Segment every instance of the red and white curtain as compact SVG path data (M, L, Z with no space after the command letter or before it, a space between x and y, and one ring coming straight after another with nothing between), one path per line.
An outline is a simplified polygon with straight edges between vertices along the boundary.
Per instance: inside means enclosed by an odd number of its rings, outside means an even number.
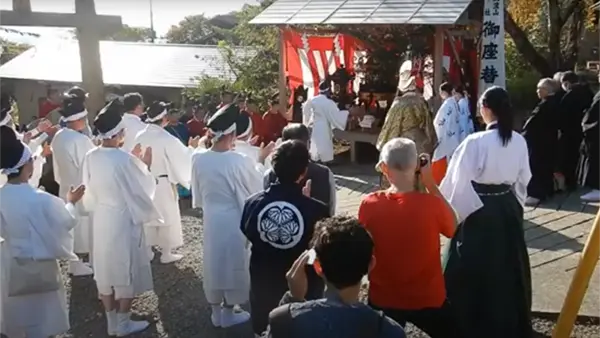
M318 93L318 86L320 82L324 80L326 76L335 72L340 65L344 65L349 72L353 72L355 61L357 48L355 39L347 35L340 34L325 36L319 36L309 35L289 29L284 29L283 32L285 46L284 51L284 58L286 74L290 90L302 85L308 89L308 97L312 97Z

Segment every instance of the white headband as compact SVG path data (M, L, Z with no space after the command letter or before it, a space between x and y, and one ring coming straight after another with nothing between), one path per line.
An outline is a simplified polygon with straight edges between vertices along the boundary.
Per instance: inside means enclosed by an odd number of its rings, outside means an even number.
M217 141L222 137L236 131L236 125L235 123L230 126L230 127L223 131L220 131L216 132L213 130L209 128L209 131L212 135L213 133L213 140L216 141Z
M147 120L147 121L151 122L155 122L162 119L163 118L167 115L167 109L164 109L161 113L156 116L152 118L148 117Z
M67 122L71 122L79 120L84 118L88 115L88 111L87 110L83 110L83 111L66 117L64 116L62 117L62 121Z
M248 126L244 132L239 135L237 135L237 138L243 138L249 135L252 131L253 123L252 125L252 121L249 117L249 122Z
M24 166L31 158L32 157L32 153L29 147L23 143L22 143L24 147L21 157L17 164L10 168L5 168L0 170L0 173L6 175L16 174L19 173L20 168Z
M121 120L114 128L104 133L98 133L97 138L103 140L107 140L112 138L116 135L122 130L124 129L123 121Z
M7 113L7 114L0 122L0 126L5 126L9 124L12 119L11 113L14 111L11 108Z

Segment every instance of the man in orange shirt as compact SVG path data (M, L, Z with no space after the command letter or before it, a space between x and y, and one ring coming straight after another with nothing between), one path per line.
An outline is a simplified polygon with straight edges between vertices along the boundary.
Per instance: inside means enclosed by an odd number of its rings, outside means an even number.
M403 326L409 321L433 338L459 338L457 326L448 307L441 260L440 245L440 235L450 238L454 233L457 221L454 211L439 191L431 172L428 155L417 155L417 148L415 142L406 138L393 138L382 147L378 168L392 185L388 190L371 193L363 199L359 208L359 220L372 235L375 245L375 267L369 274L369 301L371 306L383 310L385 314ZM428 192L421 192L414 190L417 175Z

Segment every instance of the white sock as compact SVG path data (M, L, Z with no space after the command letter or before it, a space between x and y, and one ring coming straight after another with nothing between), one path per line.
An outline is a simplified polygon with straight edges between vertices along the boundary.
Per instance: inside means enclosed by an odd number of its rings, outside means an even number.
M116 333L117 325L118 323L116 310L112 310L112 311L105 312L106 317L107 321L107 327L109 335L112 335Z
M130 313L123 313L117 312L116 315L117 321L119 326L127 325L129 321L130 317Z
M232 316L234 313L234 308L232 307L222 307L222 314L225 316Z
M222 309L221 305L211 305L211 307L212 313L219 314L221 313L221 309Z

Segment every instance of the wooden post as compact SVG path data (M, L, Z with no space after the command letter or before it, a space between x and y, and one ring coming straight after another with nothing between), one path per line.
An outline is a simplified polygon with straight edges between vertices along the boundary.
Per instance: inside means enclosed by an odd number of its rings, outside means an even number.
M278 43L279 51L279 73L278 80L279 102L283 112L287 111L287 87L285 70L285 44L283 31L283 27L279 27L279 39Z
M571 333L580 308L599 257L600 251L600 210L599 210L593 223L592 228L585 245L578 265L572 280L559 317L553 333L553 338L569 338Z
M83 88L89 92L89 97L86 103L90 118L93 118L99 110L103 107L105 99L103 78L100 54L100 46L99 44L100 36L96 27L81 27L77 27L82 81ZM96 14L94 0L75 0L76 13L84 17L95 17Z
M32 12L30 0L12 0L13 7L13 11L14 11L22 13L30 13Z
M444 26L436 26L435 30L434 43L433 68L434 66L433 83L433 87L434 99L432 100L433 104L434 114L441 105L441 102L438 91L443 79L443 63L444 41Z

